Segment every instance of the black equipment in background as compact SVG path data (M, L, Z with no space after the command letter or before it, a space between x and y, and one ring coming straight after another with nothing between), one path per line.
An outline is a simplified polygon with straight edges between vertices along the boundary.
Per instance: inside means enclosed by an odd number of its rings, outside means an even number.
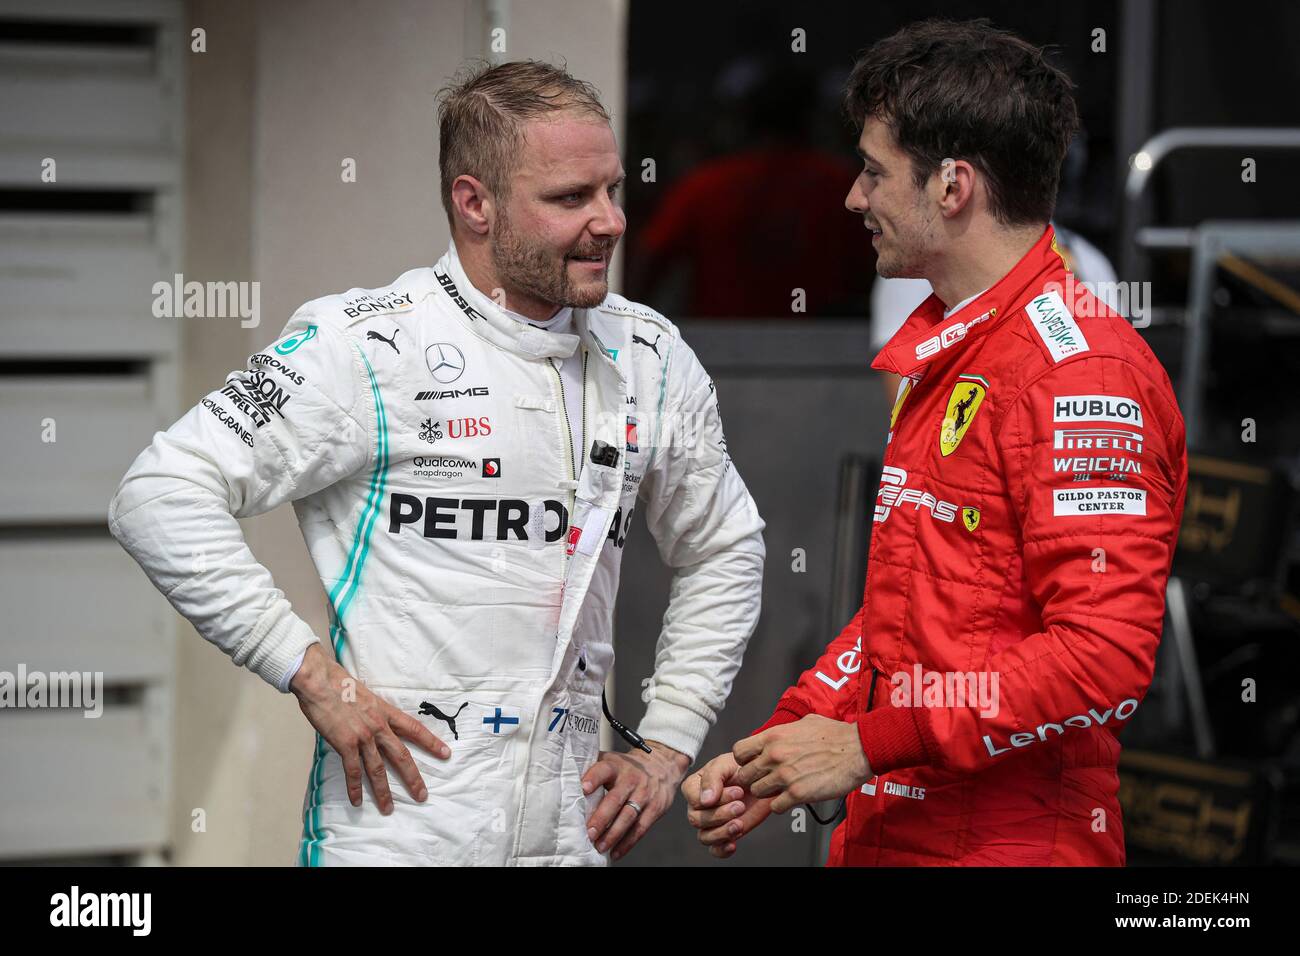
M1292 524L1295 493L1282 475L1266 468L1203 455L1188 455L1189 477L1184 514L1172 572L1191 586L1205 585L1213 592L1247 595L1274 596L1282 583L1289 530Z

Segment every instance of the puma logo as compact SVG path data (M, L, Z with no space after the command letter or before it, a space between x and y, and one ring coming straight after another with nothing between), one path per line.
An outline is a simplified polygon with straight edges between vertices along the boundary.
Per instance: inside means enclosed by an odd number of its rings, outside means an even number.
M375 331L371 330L367 332L366 340L374 340L383 341L393 347L394 351L400 354L400 351L395 344L395 337L401 329L395 329L390 339Z
M648 348L654 352L658 358L662 358L657 348L657 344L662 335L657 335L654 344L640 337L634 333L632 336L632 342L635 344L640 344Z
M435 705L424 700L420 705L419 714L425 716L432 716L446 723L453 734L455 740L459 740L456 724L456 719L462 710L468 706L468 702L463 703L451 716L445 714Z

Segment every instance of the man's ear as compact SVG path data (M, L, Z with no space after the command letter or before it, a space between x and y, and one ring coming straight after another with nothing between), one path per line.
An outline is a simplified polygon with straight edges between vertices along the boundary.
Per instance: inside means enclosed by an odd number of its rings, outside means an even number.
M495 211L492 195L481 182L472 176L466 174L456 177L451 188L451 200L453 211L468 230L475 234L484 235L488 233Z
M947 219L961 212L973 198L978 179L975 168L968 161L945 158L942 163L939 171L934 180L942 213Z

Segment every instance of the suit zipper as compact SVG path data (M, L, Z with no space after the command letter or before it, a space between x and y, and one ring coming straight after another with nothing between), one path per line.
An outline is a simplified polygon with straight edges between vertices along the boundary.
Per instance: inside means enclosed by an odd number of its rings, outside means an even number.
M554 358L549 358L548 362L555 373L560 395L560 404L566 427L566 433L568 437L567 449L570 462L570 479L576 481L577 476L576 471L576 464L573 453L573 439L571 425L568 414L563 379Z
M586 422L587 418L586 414L587 406L586 397L587 371L588 351L584 347L583 351L582 374L582 391L581 418L582 432L585 443L586 431ZM579 448L579 453L582 454L584 450Z
M568 413L563 378L554 358L550 358L548 363L555 373L560 395L560 403L566 427L568 454L570 462L570 470L571 480L576 483L579 473L573 449L574 444L571 423ZM584 436L586 427L586 408L587 352L584 348L583 354L582 389L582 426ZM573 511L576 506L576 488L570 490L569 516L572 522Z

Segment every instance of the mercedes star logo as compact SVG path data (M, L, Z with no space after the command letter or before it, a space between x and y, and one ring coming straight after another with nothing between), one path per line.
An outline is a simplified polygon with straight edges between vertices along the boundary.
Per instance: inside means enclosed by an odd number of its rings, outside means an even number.
M465 361L462 353L456 346L446 343L438 343L426 348L426 361L433 378L440 383L449 384L455 381L464 373Z

